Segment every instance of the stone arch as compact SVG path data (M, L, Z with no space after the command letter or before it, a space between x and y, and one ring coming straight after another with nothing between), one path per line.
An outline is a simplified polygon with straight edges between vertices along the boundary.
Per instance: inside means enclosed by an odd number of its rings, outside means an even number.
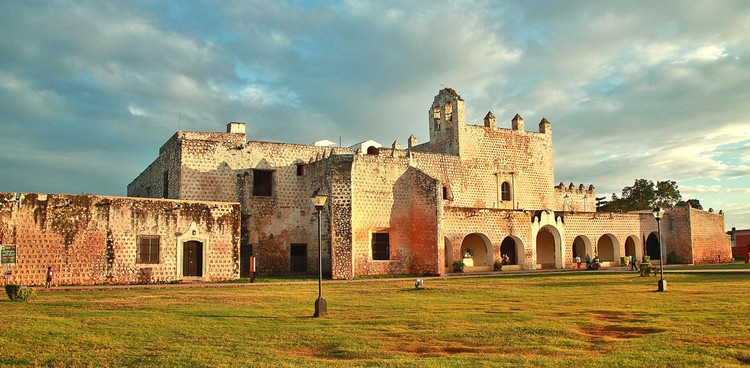
M446 272L452 272L452 264L454 260L453 250L453 246L449 239L446 236L444 239L444 266L446 270Z
M560 247L560 235L557 229L550 225L545 225L537 232L536 241L536 260L537 268L545 269L546 268L558 268L558 259L560 256L557 251Z
M444 107L445 113L445 119L446 123L448 123L452 121L453 109L452 102L448 101L449 102L446 102ZM450 124L447 124L447 126L450 126Z
M500 256L502 260L502 254L507 254L510 260L510 265L523 265L524 261L524 248L522 242L519 238L512 236L508 236L504 238L501 244L500 251Z
M466 260L463 262L467 263L466 257L467 253L471 256L470 258L472 261L474 267L482 267L491 266L493 263L493 259L492 244L485 234L478 233L474 233L466 235L463 240L461 246L461 255Z
M638 244L638 238L635 236L631 235L626 239L625 244L625 256L629 256L628 257L632 255L638 258L638 247L635 245Z
M611 234L604 234L597 240L597 254L599 257L601 262L614 262L619 259L619 244L616 237Z
M572 256L574 260L576 256L580 256L581 260L585 260L586 254L593 258L592 246L591 241L584 235L578 235L574 240L572 246Z
M661 260L661 249L658 238L658 232L651 232L647 238L646 246L647 254L651 260Z
M374 146L369 146L367 149L367 154L370 155L377 155L378 153L378 148Z

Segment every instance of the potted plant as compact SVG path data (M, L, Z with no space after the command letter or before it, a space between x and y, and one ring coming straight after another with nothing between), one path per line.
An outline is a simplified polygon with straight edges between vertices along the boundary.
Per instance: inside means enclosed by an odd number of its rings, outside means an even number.
M454 261L452 264L453 270L454 271L452 272L459 273L463 272L465 265L463 261Z
M501 261L495 261L493 267L495 271L502 271L502 267L503 265Z

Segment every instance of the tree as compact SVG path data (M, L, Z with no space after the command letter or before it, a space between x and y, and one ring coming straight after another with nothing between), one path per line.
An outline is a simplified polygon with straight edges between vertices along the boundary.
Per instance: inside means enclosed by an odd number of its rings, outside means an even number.
M680 202L682 198L678 189L676 182L671 180L656 182L656 189L654 207L658 206L664 208L673 208L676 204Z
M683 205L688 204L695 208L702 209L702 207L697 199L691 199L687 201L683 201L676 182L671 180L652 182L654 181L643 179L636 179L633 185L624 187L620 198L613 193L610 201L605 201L603 196L597 198L597 212L623 212L641 210L650 210L657 206L667 209L672 208L676 205Z
M697 209L702 210L703 208L698 199L689 199L686 201L680 201L675 205L678 206L682 206L689 205L693 208Z

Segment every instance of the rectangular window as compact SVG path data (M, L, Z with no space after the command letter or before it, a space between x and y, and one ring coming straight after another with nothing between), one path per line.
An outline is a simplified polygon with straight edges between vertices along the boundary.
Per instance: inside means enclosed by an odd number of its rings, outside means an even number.
M159 262L160 239L159 236L139 236L138 256L137 254L138 263L154 264L158 264Z
M296 164L296 168L297 176L304 176L304 169L305 165L303 164Z
M272 177L273 171L265 170L253 170L253 196L272 196Z
M163 173L163 198L169 198L169 174L168 170Z
M372 260L390 260L390 254L389 233L372 233Z

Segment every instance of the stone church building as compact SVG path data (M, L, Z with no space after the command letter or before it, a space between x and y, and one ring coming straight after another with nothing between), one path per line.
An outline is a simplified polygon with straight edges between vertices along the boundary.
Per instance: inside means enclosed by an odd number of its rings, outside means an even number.
M617 265L625 255L661 257L656 234L657 224L650 213L596 213L594 186L555 184L551 123L543 118L533 130L526 130L523 118L516 114L508 128L498 127L492 112L487 113L482 125L468 125L465 119L464 100L451 88L441 90L428 108L429 141L421 144L411 135L403 148L397 140L389 147L369 140L347 148L325 141L308 145L247 140L245 123L228 123L227 132L176 132L159 150L158 158L127 186L128 197L18 193L0 193L0 244L16 244L16 258L10 268L15 284L43 285L47 265L57 270L56 284L83 284L230 280L248 276L251 254L256 260L257 271L262 275L317 274L318 217L309 197L317 190L329 196L322 213L322 271L335 279L388 274L444 274L452 272L453 261L463 261L465 272L487 272L506 254L510 263L502 269L572 268L575 256L598 255L605 265ZM731 261L731 248L722 213L680 207L669 210L660 224L667 254L674 252L679 263L711 263Z
M240 269L245 275L248 256L255 255L260 274L316 273L317 261L317 216L309 197L318 188L330 197L323 214L323 270L336 279L385 274L443 274L451 271L453 261L465 261L465 272L488 271L506 253L512 264L504 269L570 268L575 256L598 255L603 261L618 264L624 255L659 255L655 221L650 213L596 213L594 186L554 184L551 123L542 118L535 131L527 131L522 117L515 115L509 128L498 127L491 111L480 126L466 124L464 101L452 88L440 90L428 109L429 141L421 144L411 135L403 148L397 140L388 148L371 141L348 148L268 142L247 140L244 123L228 123L227 133L178 132L161 147L158 158L128 186L128 196L206 201L239 202L241 210ZM725 262L731 259L730 243L724 232L723 215L686 208L669 210L662 223L667 253L674 252L681 263Z

